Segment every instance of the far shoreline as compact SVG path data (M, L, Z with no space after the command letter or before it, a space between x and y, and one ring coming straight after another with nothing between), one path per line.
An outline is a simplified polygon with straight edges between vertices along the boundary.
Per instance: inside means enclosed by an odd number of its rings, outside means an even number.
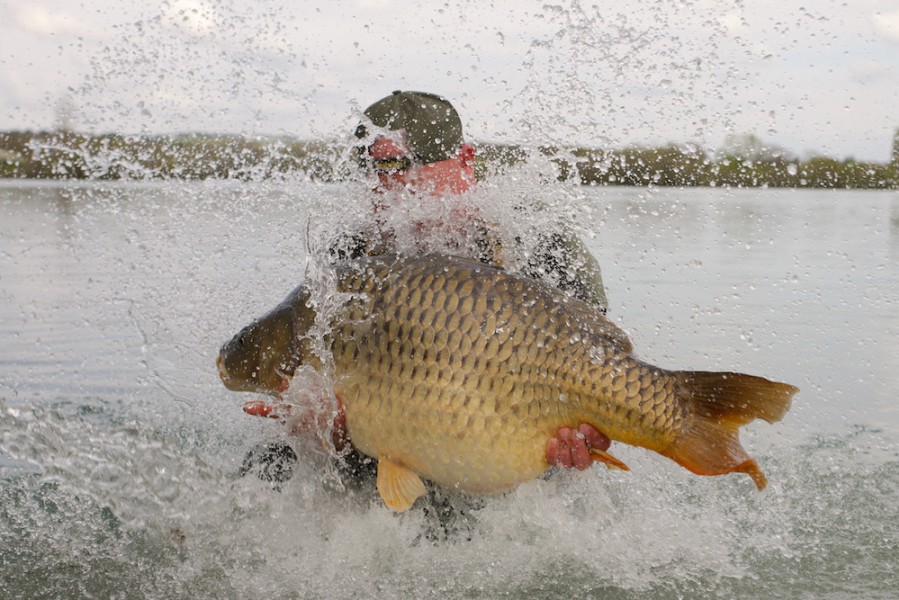
M345 150L339 143L280 138L195 134L164 136L106 134L91 135L65 131L21 132L0 132L0 179L12 180L75 181L122 181L213 180L260 181L299 172L314 181L328 182L348 180L351 175ZM480 177L514 168L536 158L552 163L557 178L592 186L743 188L853 189L899 190L899 158L887 163L838 160L819 155L801 161L776 147L766 147L753 136L743 136L750 143L727 151L710 152L693 144L673 144L657 147L632 147L620 149L564 148L549 145L531 148L512 144L476 143L478 155L477 173Z

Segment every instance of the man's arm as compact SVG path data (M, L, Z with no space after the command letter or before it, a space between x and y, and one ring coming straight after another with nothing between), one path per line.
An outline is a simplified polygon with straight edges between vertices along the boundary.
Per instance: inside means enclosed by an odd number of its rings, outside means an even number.
M551 233L541 233L535 251L529 259L523 274L536 278L547 278L560 289L571 293L577 298L596 306L605 313L608 305L598 261L590 253L581 239L573 231L563 226Z

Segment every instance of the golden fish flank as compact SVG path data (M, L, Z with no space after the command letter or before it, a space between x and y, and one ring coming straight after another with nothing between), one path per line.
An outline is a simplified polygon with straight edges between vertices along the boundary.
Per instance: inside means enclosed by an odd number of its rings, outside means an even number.
M389 478L405 472L472 493L500 493L541 474L547 467L545 445L560 427L588 423L614 440L655 450L698 474L748 473L762 489L765 476L739 444L737 428L755 419L780 420L797 388L744 374L663 370L635 359L628 336L593 308L543 284L462 259L433 256L407 260L375 259L339 268L340 290L354 297L333 321L335 394L345 409L349 436L357 450L390 464ZM415 498L387 499L399 508L408 507Z
M738 427L758 418L774 423L787 412L796 387L744 374L665 370L639 361L626 334L592 307L540 283L462 259L430 256L403 260L388 257L367 259L338 267L339 290L350 298L332 319L330 330L335 395L345 410L348 435L356 449L379 460L378 488L388 507L405 511L422 492L420 476L445 486L480 494L504 491L541 474L548 466L545 454L547 442L561 428L587 423L614 440L655 450L702 476L744 471L762 488L766 478L738 442ZM267 351L251 353L233 340L224 346L219 361L223 379L230 389L265 388L273 394L300 363L321 368L306 336L315 318L306 293L295 292L277 309L247 328ZM627 468L608 453L593 449L593 457L612 466ZM270 331L289 321L293 344ZM280 362L271 358L281 352Z

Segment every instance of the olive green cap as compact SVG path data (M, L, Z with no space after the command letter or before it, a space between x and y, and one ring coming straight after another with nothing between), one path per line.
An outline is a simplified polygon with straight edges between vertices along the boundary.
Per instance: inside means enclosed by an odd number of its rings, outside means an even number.
M406 141L418 160L424 163L431 163L447 159L456 154L463 143L462 125L460 117L449 101L442 97L429 93L399 90L367 107L364 113L374 126L394 131L405 130ZM369 136L365 124L360 124L354 134L360 139Z

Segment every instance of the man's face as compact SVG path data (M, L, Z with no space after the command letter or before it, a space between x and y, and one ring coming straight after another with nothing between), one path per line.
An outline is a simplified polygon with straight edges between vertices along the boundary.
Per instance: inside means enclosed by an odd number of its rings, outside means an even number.
M400 141L379 136L369 148L369 155L374 165L379 182L379 190L398 190L410 187L410 183L418 178L414 172L418 170L419 165L413 161L411 151Z
M474 180L473 171L473 149L470 159L463 160L459 155L444 160L426 164L419 163L414 159L414 155L405 143L400 139L379 136L369 148L368 152L379 181L376 191L386 191L405 190L413 193L439 195L461 193L469 189Z

